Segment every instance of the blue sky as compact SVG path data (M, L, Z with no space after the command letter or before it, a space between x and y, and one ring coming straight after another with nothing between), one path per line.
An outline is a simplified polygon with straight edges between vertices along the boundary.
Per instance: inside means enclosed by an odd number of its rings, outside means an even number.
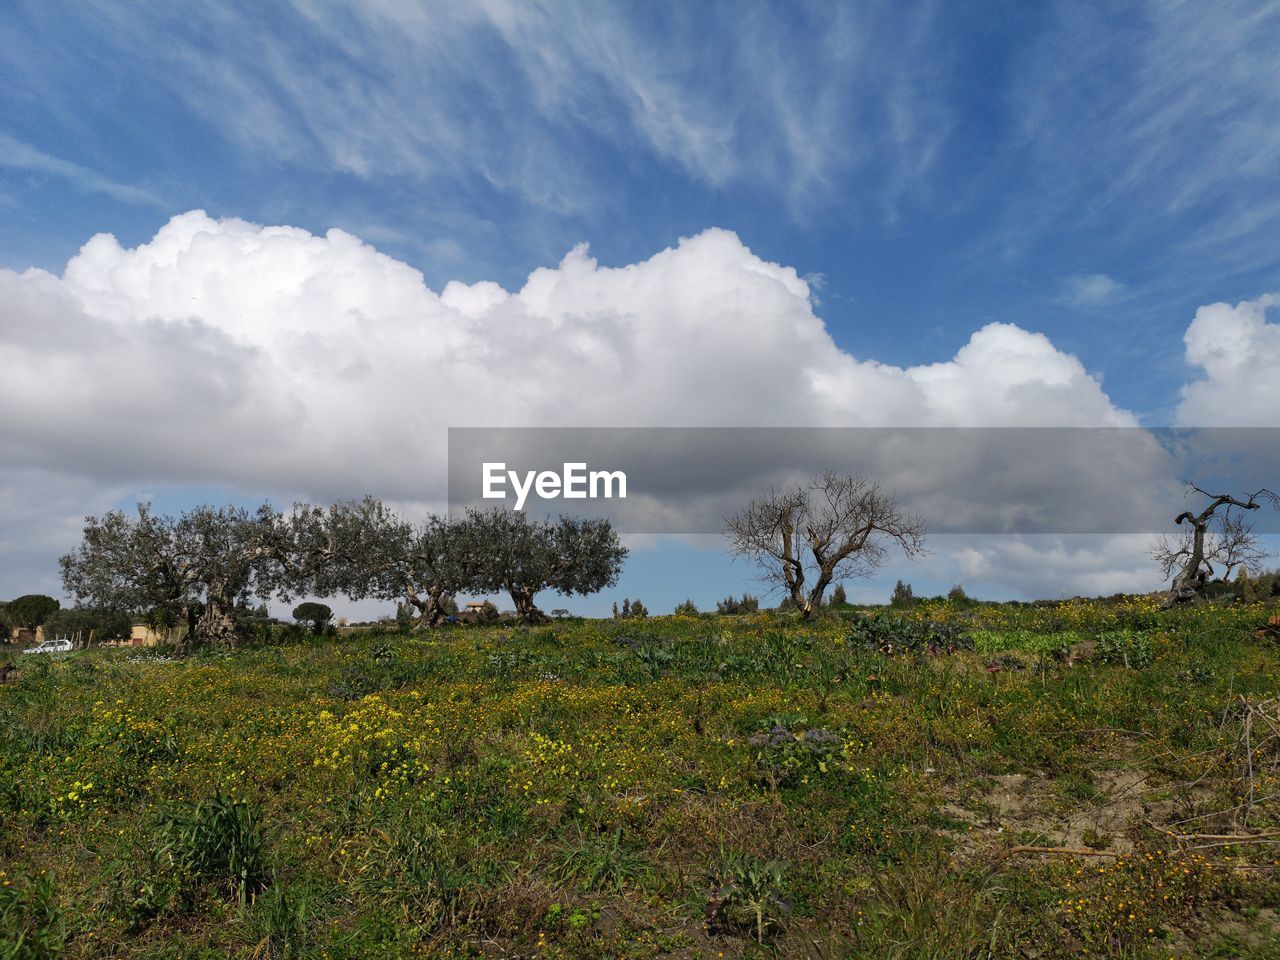
M112 233L126 250L149 242L174 215L196 209L257 224L287 224L319 235L336 226L420 272L430 288L489 280L515 292L537 267L553 267L580 242L604 268L634 264L712 227L732 231L758 259L790 267L808 281L812 308L842 352L902 368L944 362L993 321L1042 334L1099 380L1113 405L1152 425L1176 420L1182 386L1200 375L1183 338L1201 306L1256 300L1280 285L1280 3L476 4L331 3L15 3L0 7L0 85L8 107L0 116L0 268L58 273L93 234ZM180 502L189 487L144 472L110 481ZM711 597L739 586L717 559L695 577ZM259 486L187 475L199 488L252 499ZM650 596L660 573L639 562L630 592ZM89 479L107 473L91 463L61 470Z

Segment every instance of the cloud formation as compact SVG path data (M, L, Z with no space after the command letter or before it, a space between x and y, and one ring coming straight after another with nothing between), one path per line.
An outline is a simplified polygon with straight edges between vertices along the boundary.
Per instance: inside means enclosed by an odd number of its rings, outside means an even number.
M339 229L322 235L190 212L173 217L149 242L128 250L107 234L93 237L59 274L0 270L0 404L8 413L0 427L0 455L23 468L0 477L8 502L36 501L53 476L84 499L65 516L100 510L109 499L158 485L194 484L327 500L372 493L407 504L442 500L448 426L1135 426L1135 417L1111 403L1097 378L1043 335L1001 322L981 327L950 359L903 369L840 350L815 312L809 284L792 268L760 259L729 231L709 229L637 263L603 267L580 245L556 266L535 270L515 292L488 281L429 289L419 271ZM1204 308L1188 332L1188 357L1206 368L1209 380L1188 388L1183 412L1224 391L1241 364L1275 365L1275 328L1263 320L1272 298L1248 304ZM69 530L67 517L46 525Z
M1280 335L1280 295L1269 294L1233 305L1220 302L1200 307L1184 336L1187 363L1201 370L1200 377L1182 388L1177 414L1178 424L1188 426L1276 426L1280 419Z
M419 272L338 229L319 237L298 229L211 218L197 210L172 218L148 244L124 250L110 234L93 237L59 275L0 271L0 360L13 374L0 383L0 402L13 413L0 431L0 448L11 460L118 481L221 482L248 488L295 489L319 497L349 495L374 486L387 497L420 498L439 478L446 426L587 426L1130 425L1134 418L1111 405L1096 378L1042 336L1005 323L985 326L949 361L905 369L853 357L836 346L811 304L809 287L794 269L758 259L732 232L710 229L636 264L604 268L578 246L555 267L535 270L515 293L488 281L429 290Z

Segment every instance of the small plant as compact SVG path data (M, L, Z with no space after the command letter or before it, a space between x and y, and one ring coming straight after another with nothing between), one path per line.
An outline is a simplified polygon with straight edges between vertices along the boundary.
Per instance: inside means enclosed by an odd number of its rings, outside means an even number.
M1127 630L1103 632L1097 637L1096 656L1100 662L1120 665L1132 669L1144 669L1150 666L1154 658L1154 653L1149 639L1146 634Z
M0 957L4 960L52 960L62 955L68 931L55 901L55 885L51 875L43 874L20 886L6 878L5 871L0 870L0 915Z
M304 894L284 884L274 883L255 905L255 911L265 932L254 953L257 957L287 958L299 955L304 945L310 913L309 901Z
M251 896L265 887L266 875L265 845L257 824L257 815L252 807L219 791L211 797L187 809L171 810L162 817L159 827L159 854L172 866L195 880L212 882L228 886L243 909Z
M780 861L762 859L748 854L721 851L717 867L711 877L711 890L706 912L708 926L725 925L750 926L758 943L763 943L766 930L779 927L791 910L791 904L783 895L787 863Z
M563 862L556 872L560 878L576 880L583 891L604 891L620 894L627 885L636 883L651 874L651 869L643 858L629 849L623 841L623 829L619 828L607 836L594 838L569 851Z

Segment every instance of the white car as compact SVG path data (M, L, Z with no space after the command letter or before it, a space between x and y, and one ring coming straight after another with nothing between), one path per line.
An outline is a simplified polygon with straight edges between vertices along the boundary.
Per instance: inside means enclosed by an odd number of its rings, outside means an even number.
M21 652L24 654L44 654L68 652L74 648L71 639L61 638L60 639L46 640L34 647Z

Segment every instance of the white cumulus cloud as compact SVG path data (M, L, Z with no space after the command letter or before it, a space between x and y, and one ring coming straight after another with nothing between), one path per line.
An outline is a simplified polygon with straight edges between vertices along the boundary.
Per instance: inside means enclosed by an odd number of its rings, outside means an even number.
M1201 370L1201 376L1183 387L1177 414L1178 424L1188 426L1212 426L1267 427L1280 426L1280 317L1274 309L1280 305L1280 295L1270 294L1232 305L1220 302L1200 307L1184 336L1187 362Z
M813 309L809 286L792 268L760 260L731 232L709 229L641 262L616 268L599 265L581 245L554 267L535 270L514 293L488 281L429 289L418 271L338 229L321 236L290 227L262 226L194 211L174 217L149 243L126 250L110 234L93 237L59 276L41 271L0 271L0 360L11 374L0 381L0 402L9 413L0 429L0 447L12 461L119 481L197 481L341 496L373 487L387 496L418 497L440 479L447 426L593 426L1128 425L1134 418L1110 404L1097 379L1043 336L1004 323L985 326L952 359L907 370L853 357L838 347Z
M172 218L149 242L128 250L108 234L91 238L61 273L0 271L0 456L17 467L0 475L0 494L9 504L33 500L57 477L57 515L40 521L65 539L79 517L130 491L186 484L325 500L371 493L405 504L442 499L448 426L1134 426L1137 419L1111 402L1097 377L1044 336L1010 324L984 325L954 356L907 369L855 356L836 345L816 311L811 286L795 269L760 259L732 232L711 228L635 264L604 267L581 245L512 292L491 281L429 289L419 271L339 229L320 235L285 226L264 226L193 211ZM1205 307L1188 333L1188 356L1205 367L1209 380L1188 388L1183 411L1202 409L1236 369L1276 369L1275 327L1265 323L1266 300L1235 308ZM1 542L23 535L22 565L30 569L31 528L9 509ZM1004 548L983 550L983 563L1025 566L1031 561ZM17 584L16 554L0 545L0 582ZM1054 553L1053 571L1093 562L1080 550Z

